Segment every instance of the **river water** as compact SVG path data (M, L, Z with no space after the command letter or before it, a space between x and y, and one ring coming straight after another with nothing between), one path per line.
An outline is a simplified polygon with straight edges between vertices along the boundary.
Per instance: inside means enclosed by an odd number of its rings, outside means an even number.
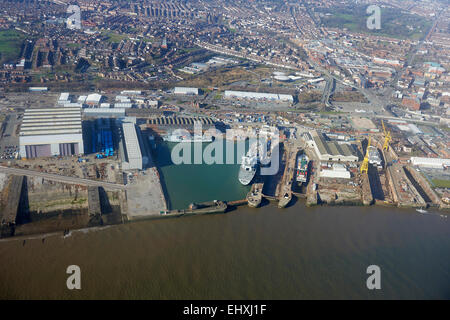
M31 237L27 239L0 239L0 298L159 299L318 299L322 298L353 299L450 299L450 219L441 217L439 213L420 214L413 210L378 207L321 207L307 208L301 200L282 210L270 203L257 210L244 206L225 214L209 215L144 221L98 229L74 231L65 239L61 234ZM214 199L231 200L243 198L248 190L237 183L238 165L231 165L226 169L199 166L179 171L167 161L169 147L158 150L158 159L173 208L182 208L194 200L198 202ZM66 288L66 267L77 264L81 269L81 291L71 291ZM368 290L366 286L366 270L369 265L378 265L381 270L381 290Z
M450 219L434 214L423 215L411 210L374 207L325 207L307 208L299 201L293 206L282 211L271 204L257 210L243 207L226 214L198 216L138 222L110 227L106 229L72 233L71 237L49 236L43 242L40 237L26 240L0 240L0 298L90 298L183 299L234 299L371 298L402 299L427 298L450 299ZM66 287L66 267L73 264L80 266L82 290L70 292ZM381 268L381 290L371 291L366 288L366 267L374 264Z

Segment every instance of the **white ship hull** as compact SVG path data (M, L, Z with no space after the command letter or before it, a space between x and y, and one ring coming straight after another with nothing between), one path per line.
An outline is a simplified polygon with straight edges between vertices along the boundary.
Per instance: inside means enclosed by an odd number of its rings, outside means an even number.
M211 142L213 141L212 137L204 136L200 137L194 136L196 137L181 136L171 135L169 136L163 137L163 140L169 142L173 142L177 143L182 142L198 142L202 143Z

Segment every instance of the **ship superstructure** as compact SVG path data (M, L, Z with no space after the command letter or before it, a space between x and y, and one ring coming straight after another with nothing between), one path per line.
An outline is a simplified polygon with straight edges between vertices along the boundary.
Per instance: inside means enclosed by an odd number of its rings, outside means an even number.
M296 179L298 183L303 184L301 183L306 183L308 174L308 165L309 161L308 157L304 154L302 154L297 157L297 162Z

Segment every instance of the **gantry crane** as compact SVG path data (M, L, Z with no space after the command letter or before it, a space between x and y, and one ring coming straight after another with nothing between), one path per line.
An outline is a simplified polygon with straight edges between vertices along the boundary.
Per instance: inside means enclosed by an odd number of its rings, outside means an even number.
M368 146L367 144L366 153L364 159L361 165L360 172L363 173L368 173L369 161L369 150L371 143L371 137L369 137Z
M383 146L383 150L387 150L386 151L389 149L389 144L391 140L392 140L390 131L386 131L385 125L383 120L381 120L382 125L385 138Z

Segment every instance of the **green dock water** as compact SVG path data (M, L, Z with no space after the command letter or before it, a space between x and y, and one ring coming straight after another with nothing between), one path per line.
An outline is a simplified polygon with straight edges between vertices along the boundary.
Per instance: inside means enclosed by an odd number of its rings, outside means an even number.
M200 164L185 164L175 165L171 159L171 152L177 143L163 142L157 144L157 148L154 153L154 156L160 172L162 182L166 195L166 199L170 209L186 209L193 202L202 202L216 200L230 201L244 199L250 187L241 185L238 180L239 169L241 156L238 155L238 149L236 143L231 141L223 141L224 151L227 145L234 147L235 164L213 164L209 165L204 163ZM193 154L194 147L191 143L191 150L192 154L191 163L194 163ZM226 163L226 152L224 152L223 158L223 162ZM202 143L203 152L208 143Z

